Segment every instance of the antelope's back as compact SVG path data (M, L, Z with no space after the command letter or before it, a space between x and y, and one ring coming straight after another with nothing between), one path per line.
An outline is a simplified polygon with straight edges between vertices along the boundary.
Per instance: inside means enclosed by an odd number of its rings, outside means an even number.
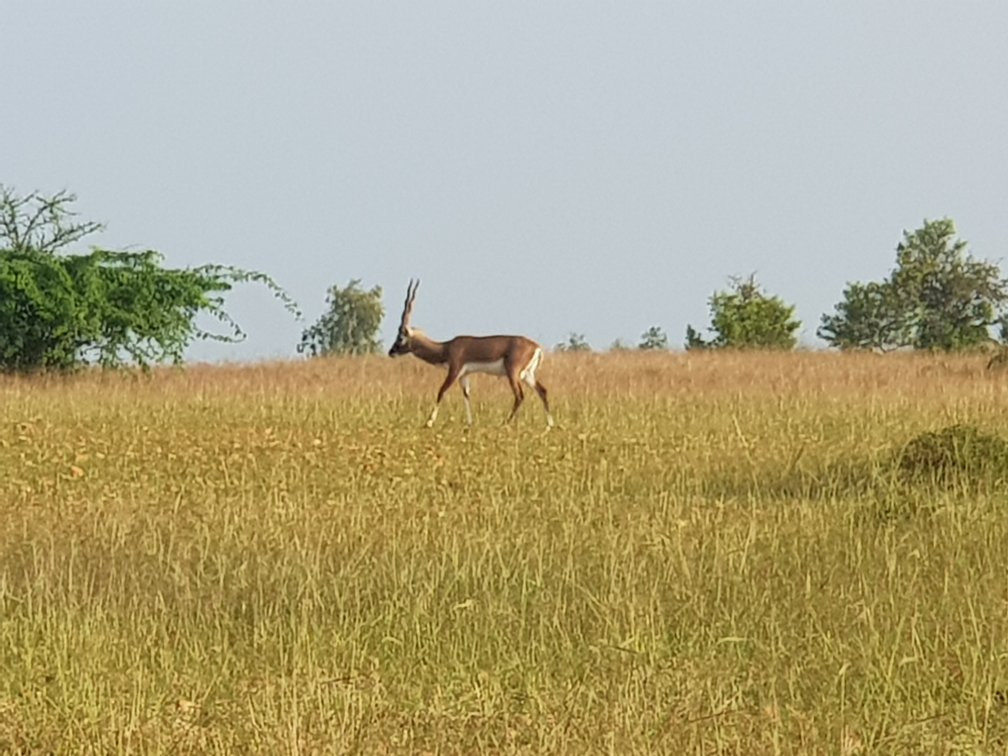
M461 335L451 340L451 350L457 350L465 354L466 361L479 362L490 362L503 359L521 364L531 359L540 345L534 341L526 337L518 335L505 335L475 336Z

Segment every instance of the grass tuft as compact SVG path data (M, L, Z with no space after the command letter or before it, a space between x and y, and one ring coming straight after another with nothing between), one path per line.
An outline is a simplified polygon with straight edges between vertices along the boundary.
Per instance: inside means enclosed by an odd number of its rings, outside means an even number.
M985 432L970 424L955 424L939 430L920 434L911 439L901 450L898 457L898 468L905 478L913 482L930 482L940 485L977 485L985 483L1001 486L1008 481L1008 441L996 434Z

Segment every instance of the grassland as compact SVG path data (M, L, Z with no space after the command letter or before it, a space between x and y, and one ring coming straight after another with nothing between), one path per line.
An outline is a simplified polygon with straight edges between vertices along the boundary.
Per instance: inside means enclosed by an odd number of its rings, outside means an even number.
M547 435L536 398L529 398L516 427L501 427L510 402L507 386L491 378L473 380L476 426L467 431L460 394L452 391L433 431L421 427L441 375L414 360L371 359L157 371L148 377L92 374L66 379L0 379L0 752L670 752L789 753L1004 752L1008 746L1008 492L1002 476L935 485L899 477L893 459L914 435L962 422L990 432L1008 428L1008 376L988 373L980 357L629 354L550 356L541 374L550 389L559 426Z

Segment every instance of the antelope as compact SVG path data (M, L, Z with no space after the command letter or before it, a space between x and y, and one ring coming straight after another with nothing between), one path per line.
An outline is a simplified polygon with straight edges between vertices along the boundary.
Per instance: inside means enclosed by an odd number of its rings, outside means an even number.
M468 425L472 425L469 376L474 373L484 373L499 376L506 376L514 396L513 406L507 422L512 422L524 399L523 383L538 393L544 408L548 429L553 427L554 423L549 407L546 389L535 375L543 360L543 351L540 345L527 337L510 335L474 336L461 335L444 342L435 341L418 329L411 327L410 322L419 282L411 279L408 285L406 298L397 337L388 353L390 357L411 354L432 365L447 367L447 375L438 392L435 404L425 425L429 428L434 425L444 393L458 380L463 393Z

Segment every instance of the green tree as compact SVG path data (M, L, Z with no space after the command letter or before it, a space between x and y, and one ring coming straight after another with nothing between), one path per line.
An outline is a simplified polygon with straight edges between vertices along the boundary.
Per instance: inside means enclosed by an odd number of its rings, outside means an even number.
M365 354L380 351L381 347L378 334L384 314L381 287L377 286L368 291L362 290L360 280L354 278L344 288L334 285L327 291L326 310L316 323L304 330L297 350L301 353L307 352L311 357L338 354Z
M843 300L836 305L834 315L822 317L822 324L816 333L832 345L842 349L861 348L871 348L887 351L910 342L905 318L901 316L901 303L896 299L894 289L887 283L870 282L866 284L852 282L845 288Z
M632 348L630 344L626 342L621 338L617 337L611 344L608 351L613 352L624 352L628 351Z
M955 350L977 348L991 341L991 327L1000 324L1004 336L1008 302L1008 284L995 263L975 259L968 253L966 242L955 238L955 224L950 218L937 221L925 221L922 227L912 232L904 231L904 239L896 248L896 266L883 282L847 284L842 301L836 305L834 313L823 316L817 334L832 345L843 349L866 348L884 351L902 347L938 350Z
M802 324L794 318L795 307L783 302L779 297L766 294L756 280L753 274L747 278L731 277L731 290L715 292L709 300L713 338L706 340L690 324L686 328L686 348L692 350L702 348L742 348L793 349L797 342L796 333Z
M567 337L566 341L560 342L555 346L556 351L567 352L585 352L593 350L586 340L585 335L581 333L570 332Z
M0 191L0 370L22 372L45 370L69 371L92 363L111 368L133 363L145 367L158 362L182 362L185 348L197 338L231 342L243 339L245 335L224 309L223 295L237 282L256 281L265 284L294 313L297 308L283 290L262 273L213 264L191 269L165 269L162 256L157 251L125 252L94 248L87 254L60 254L64 247L103 227L99 223L75 223L68 206L77 198L65 191L47 198L35 192L22 198L6 187ZM225 325L226 333L212 333L197 326L195 320L203 312Z
M642 334L640 343L638 345L639 350L664 350L668 349L668 338L666 333L658 326L652 326Z
M711 344L704 340L701 334L689 324L687 324L686 331L686 337L685 346L687 350L692 351L710 348Z

